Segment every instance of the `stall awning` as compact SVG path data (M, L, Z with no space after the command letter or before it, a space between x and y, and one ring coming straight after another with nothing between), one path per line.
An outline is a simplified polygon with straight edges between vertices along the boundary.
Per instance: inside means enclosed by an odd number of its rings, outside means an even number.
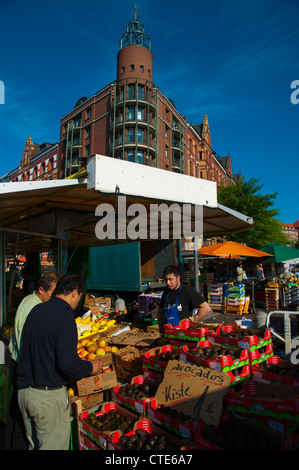
M95 225L99 219L95 214L96 208L101 204L109 204L118 210L118 196L125 196L126 206L138 203L148 208L153 203L162 203L191 204L193 208L197 205L203 205L203 234L207 236L230 232L246 230L252 225L252 219L218 204L215 183L127 162L119 161L103 156L95 156L88 161L87 175L81 179L8 183L0 183L0 228L6 232L7 255L14 250L16 236L20 251L49 251L55 238L66 240L68 247L75 247L80 240L80 246L96 246L106 243L116 243L120 240L98 240L95 231ZM127 223L131 220L127 216ZM125 242L131 240L121 239ZM194 217L194 209L191 216Z

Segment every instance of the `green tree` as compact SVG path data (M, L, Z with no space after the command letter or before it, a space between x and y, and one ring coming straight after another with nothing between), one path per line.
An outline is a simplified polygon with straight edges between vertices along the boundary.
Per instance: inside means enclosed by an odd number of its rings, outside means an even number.
M227 239L241 243L246 243L247 245L258 249L269 243L274 242L285 244L288 242L286 237L282 231L281 225L276 217L280 214L280 210L273 207L277 193L264 195L260 192L264 185L260 183L259 178L252 178L247 181L243 178L235 184L227 187L218 186L218 201L219 203L239 212L253 218L253 226L249 229L243 232L224 234Z

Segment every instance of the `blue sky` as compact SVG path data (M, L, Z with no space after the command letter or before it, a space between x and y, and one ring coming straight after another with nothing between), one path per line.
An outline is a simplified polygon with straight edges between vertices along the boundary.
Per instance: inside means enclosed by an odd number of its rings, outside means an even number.
M231 155L234 173L241 173L246 180L256 176L263 185L262 194L278 193L274 207L280 210L279 219L290 224L299 218L297 198L299 128L299 104L291 103L291 83L299 78L299 0L190 0L185 3L178 0L99 0L56 0L42 2L35 0L0 0L1 29L0 79L5 85L5 104L0 104L0 176L19 166L28 134L38 143L59 141L60 118L71 110L80 97L92 95L116 79L116 63L120 37L134 16L134 4L138 7L139 19L144 25L146 33L151 37L154 60L153 81L167 97L173 100L178 110L190 123L198 124L203 121L204 114L208 114L213 148L219 156Z

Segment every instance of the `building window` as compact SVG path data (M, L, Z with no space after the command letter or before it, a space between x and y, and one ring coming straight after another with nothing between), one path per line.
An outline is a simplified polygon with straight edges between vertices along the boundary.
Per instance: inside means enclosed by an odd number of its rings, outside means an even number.
M123 74L125 71L125 67L123 65L121 71Z
M128 98L131 99L135 99L135 85L133 84L129 85L128 86Z
M88 138L91 136L91 128L90 126L86 128L85 131L85 137Z
M166 107L165 112L166 119L168 119L169 115L169 112L167 108Z
M144 70L144 66L142 65L140 65L140 72L142 72L143 74Z
M165 137L168 138L168 128L169 127L165 126Z
M130 67L130 71L134 71L134 67L135 68L133 63L132 65L131 63Z
M134 152L133 150L129 150L127 153L127 161L134 162Z
M144 86L142 85L138 85L138 99L144 100Z
M169 154L169 150L168 146L165 146L165 157L168 158Z
M137 163L142 164L143 164L143 152L141 151L137 151Z
M137 133L137 140L139 143L143 143L144 142L143 131L144 130L138 130Z
M135 140L135 129L133 128L129 128L128 131L128 142L134 142Z
M138 107L137 114L137 119L140 121L144 121L144 108Z
M86 119L90 119L91 115L91 109L90 107L87 111L86 109Z
M86 145L88 146L85 146L85 155L88 156L90 155L90 145Z
M128 120L134 120L135 118L135 107L131 106L129 107L128 108Z

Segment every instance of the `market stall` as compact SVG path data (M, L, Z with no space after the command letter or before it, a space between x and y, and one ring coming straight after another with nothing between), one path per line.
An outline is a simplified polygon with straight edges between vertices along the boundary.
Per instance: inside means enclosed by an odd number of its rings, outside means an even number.
M99 205L106 204L114 210L115 216L119 217L120 205L124 200L119 197L125 196L125 204L122 208L124 216L118 228L127 228L133 218L127 210L132 204L139 204L147 209L142 221L149 228L149 210L151 204L176 203L175 211L180 214L185 204L191 205L190 216L193 224L196 220L196 207L202 207L202 230L205 235L235 230L246 230L252 223L252 219L217 204L216 185L210 182L176 174L125 162L116 162L110 158L96 155L88 161L87 174L84 178L76 180L23 182L24 183L3 183L0 187L0 199L1 203L0 222L1 248L0 252L1 266L0 280L1 310L1 325L5 325L6 315L5 276L5 257L32 252L48 252L56 245L58 256L58 272L63 273L63 255L66 250L75 250L79 247L98 246L103 243L127 243L131 241L126 229L123 237L101 240L94 231L98 219L96 210ZM91 401L87 400L88 405L94 404L95 394L112 390L118 379L109 356L104 359L106 368L105 376L98 377L97 389L86 388L83 396L89 396ZM94 330L98 325L89 325L92 331L87 328L88 334L100 334L104 332ZM9 334L1 330L1 339L8 344ZM174 223L169 220L170 238L173 233ZM159 223L153 228L162 231ZM98 403L102 403L103 396L98 396ZM149 346L149 337L144 343ZM107 322L114 320L105 318Z

